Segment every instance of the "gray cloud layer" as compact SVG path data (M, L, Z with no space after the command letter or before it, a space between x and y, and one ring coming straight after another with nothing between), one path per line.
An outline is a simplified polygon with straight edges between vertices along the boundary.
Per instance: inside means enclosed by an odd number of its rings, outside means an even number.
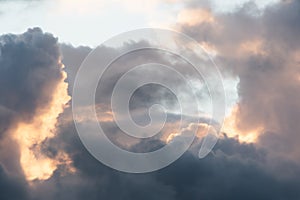
M200 161L192 152L188 152L181 158L170 166L157 172L138 175L122 173L106 167L101 164L90 155L82 145L74 130L74 126L63 125L61 129L60 137L53 141L51 146L59 145L72 155L72 159L77 170L76 174L63 176L63 170L57 170L54 176L50 179L41 183L38 187L37 199L42 197L45 199L67 199L71 198L80 200L88 196L90 200L97 199L171 199L175 200L192 199L209 199L213 200L230 199L298 199L300 196L297 186L300 180L298 174L298 166L289 162L278 164L276 167L274 163L269 164L267 152L261 149L257 149L253 144L241 144L235 139L226 137L218 142L213 154ZM279 177L280 169L286 169L289 168L295 172L294 176ZM145 148L145 145L149 148L156 148L157 142L153 141L142 145L140 148ZM270 170L268 166L272 166L278 170ZM67 192L72 189L72 192Z

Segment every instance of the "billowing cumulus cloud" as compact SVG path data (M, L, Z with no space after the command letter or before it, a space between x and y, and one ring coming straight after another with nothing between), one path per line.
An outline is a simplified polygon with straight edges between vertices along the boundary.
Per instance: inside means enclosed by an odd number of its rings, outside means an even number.
M67 84L64 82L65 74L62 69L63 66L60 60L60 52L57 40L52 35L43 33L39 28L30 29L23 34L19 35L8 34L0 37L0 80L1 84L0 89L1 96L0 100L1 112L1 152L0 150L1 163L4 168L3 173L7 172L17 175L23 176L23 172L26 179L44 178L51 175L56 166L56 162L38 153L39 144L49 137L53 137L55 130L56 119L63 110L64 106L70 99L67 93Z

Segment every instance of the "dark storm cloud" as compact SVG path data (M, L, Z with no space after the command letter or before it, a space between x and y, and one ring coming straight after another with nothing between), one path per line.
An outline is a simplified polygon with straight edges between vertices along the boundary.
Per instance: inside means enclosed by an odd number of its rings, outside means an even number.
M53 91L53 87L62 77L59 65L59 60L60 54L56 38L49 34L44 34L40 29L36 28L34 29L30 29L22 35L4 35L0 37L0 92L2 95L0 99L0 105L10 113L17 113L20 117L24 116L30 120L30 116L34 115L37 108L48 104L51 99L51 94Z
M7 200L17 200L21 199L25 200L29 199L29 195L27 190L28 188L28 186L25 180L23 180L17 177L13 177L16 175L7 174L1 165L0 166L0 199Z
M27 199L29 193L20 163L20 154L18 145L13 136L13 129L15 129L19 121L23 121L30 122L38 109L42 109L52 100L51 96L53 89L62 78L59 60L60 56L59 48L57 43L57 39L50 34L44 34L40 28L35 28L19 35L9 34L0 36L0 129L0 167L0 199L6 200L19 199Z
M1 95L0 102L0 113L1 135L4 133L12 122L18 119L26 120L30 121L32 116L34 116L37 108L43 108L51 99L51 95L53 88L61 77L61 72L58 66L59 58L60 54L56 38L49 34L44 34L39 28L30 29L23 34L19 35L8 34L0 36L0 91Z
M185 155L171 165L159 171L151 173L137 175L124 173L113 170L103 165L92 157L82 145L74 129L74 124L65 125L60 126L61 130L58 138L50 142L57 148L63 148L71 155L77 172L73 174L62 175L64 172L63 167L56 171L55 175L50 179L39 184L35 191L36 199L67 199L71 198L81 200L88 196L90 200L97 199L120 199L124 200L131 199L171 199L175 200L198 199L222 200L227 199L235 200L242 199L292 199L296 200L300 198L300 194L298 187L300 180L298 167L292 163L288 162L283 162L277 165L270 165L266 150L259 149L252 144L242 144L236 139L225 137L218 142L213 154L201 160L191 151L184 154ZM151 141L136 148L140 148L146 145L147 149L155 148L160 144L156 141ZM280 176L280 169L292 169L295 173L290 176ZM272 166L275 170L268 168Z

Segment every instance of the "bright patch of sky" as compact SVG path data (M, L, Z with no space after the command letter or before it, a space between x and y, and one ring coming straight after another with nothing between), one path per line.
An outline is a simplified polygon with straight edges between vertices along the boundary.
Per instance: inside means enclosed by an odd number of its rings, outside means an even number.
M101 0L67 0L15 1L2 1L0 4L0 34L9 33L21 33L25 31L30 27L40 27L45 31L55 34L60 40L60 42L70 43L76 46L81 45L96 46L113 36L123 32L139 28L152 27L168 27L176 22L178 12L183 6L182 1L170 0L155 0L151 1L137 0L113 0L109 1ZM224 12L230 11L249 0L214 0L214 4L217 10ZM278 0L254 0L260 8L270 3Z

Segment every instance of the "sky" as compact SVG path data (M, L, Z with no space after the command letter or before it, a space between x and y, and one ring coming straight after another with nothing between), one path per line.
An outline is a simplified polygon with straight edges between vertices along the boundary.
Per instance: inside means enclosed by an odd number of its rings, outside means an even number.
M3 33L21 33L25 31L30 27L40 27L45 31L52 33L59 38L60 42L70 43L76 46L86 45L95 47L111 37L120 33L134 29L149 27L160 27L169 28L178 21L178 15L184 8L184 1L169 0L159 1L161 0L147 1L129 0L123 1L115 0L111 1L99 0L88 0L84 1L80 0L55 0L51 1L35 0L4 1L1 4L0 12L2 13L0 21L2 25L0 31ZM222 12L231 12L248 0L235 0L227 1L217 1L213 2L215 11ZM270 2L276 2L276 0L256 0L258 6L262 8Z
M76 200L121 199L156 199L184 200L188 199L229 200L251 199L300 200L300 153L299 149L300 89L300 2L296 0L283 1L277 0L236 0L232 1L186 0L123 1L85 0L0 0L0 195L0 200L72 199ZM99 124L105 134L101 135L98 130ZM161 28L154 31L140 28ZM108 144L119 147L113 149ZM151 84L142 84L151 80Z

